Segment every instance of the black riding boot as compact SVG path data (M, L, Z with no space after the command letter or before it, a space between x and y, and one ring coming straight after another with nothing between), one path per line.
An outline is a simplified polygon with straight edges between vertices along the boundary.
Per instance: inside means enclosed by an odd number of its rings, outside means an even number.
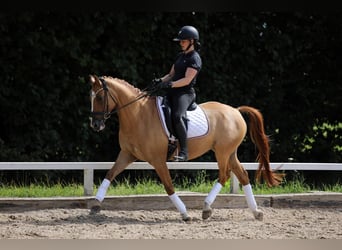
M180 146L180 151L178 155L174 156L174 160L177 161L186 161L188 160L188 156L187 139L187 130L183 120L180 122L179 122L175 125L176 135L178 139Z

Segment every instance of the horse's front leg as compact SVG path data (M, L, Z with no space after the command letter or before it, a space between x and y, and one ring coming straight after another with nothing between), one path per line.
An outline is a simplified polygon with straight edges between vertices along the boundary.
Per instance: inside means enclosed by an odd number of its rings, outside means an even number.
M117 175L121 173L127 166L136 160L136 158L131 154L127 152L121 151L120 151L119 155L114 165L113 166L107 173L98 190L94 200L92 202L91 206L90 214L95 214L101 211L101 204L111 183Z
M150 164L154 166L157 173L160 179L164 186L166 193L167 193L170 200L180 213L183 221L191 221L191 217L187 214L187 210L185 205L183 202L175 192L169 170L167 167L166 162L162 162L164 163L152 163Z

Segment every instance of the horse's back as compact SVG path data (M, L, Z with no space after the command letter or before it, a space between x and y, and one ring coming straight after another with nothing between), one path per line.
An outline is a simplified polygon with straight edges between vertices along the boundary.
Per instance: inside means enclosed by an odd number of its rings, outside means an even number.
M210 125L211 130L220 133L218 134L227 133L231 136L235 134L235 135L239 137L245 135L247 127L244 119L242 115L238 109L229 105L213 101L209 101L211 102L207 102L199 104L206 114L208 118Z
M212 101L208 101L210 102L206 102L199 104L202 109L204 110L207 115L209 115L212 113L217 114L221 113L223 114L227 114L236 116L241 116L241 114L238 110L238 109L233 107L229 105L218 102Z

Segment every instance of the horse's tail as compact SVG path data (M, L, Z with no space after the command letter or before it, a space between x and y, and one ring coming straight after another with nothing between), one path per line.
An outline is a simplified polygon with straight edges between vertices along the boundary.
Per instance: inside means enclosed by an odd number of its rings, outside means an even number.
M267 182L268 186L276 186L280 184L283 178L284 174L278 174L273 172L270 167L270 159L269 161L270 154L270 150L269 141L267 136L264 131L264 124L263 117L260 111L252 107L248 106L241 106L237 109L242 113L247 114L249 119L249 123L248 127L250 136L253 143L257 146L258 151L257 161L259 162L259 166L256 172L256 179L257 183L260 183L261 177Z

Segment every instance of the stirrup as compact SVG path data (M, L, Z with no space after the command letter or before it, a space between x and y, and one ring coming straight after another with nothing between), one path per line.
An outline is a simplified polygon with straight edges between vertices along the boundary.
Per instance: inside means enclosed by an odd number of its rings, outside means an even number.
M177 162L184 162L188 160L188 159L187 155L183 154L179 154L181 155L175 155L174 157L174 161Z

